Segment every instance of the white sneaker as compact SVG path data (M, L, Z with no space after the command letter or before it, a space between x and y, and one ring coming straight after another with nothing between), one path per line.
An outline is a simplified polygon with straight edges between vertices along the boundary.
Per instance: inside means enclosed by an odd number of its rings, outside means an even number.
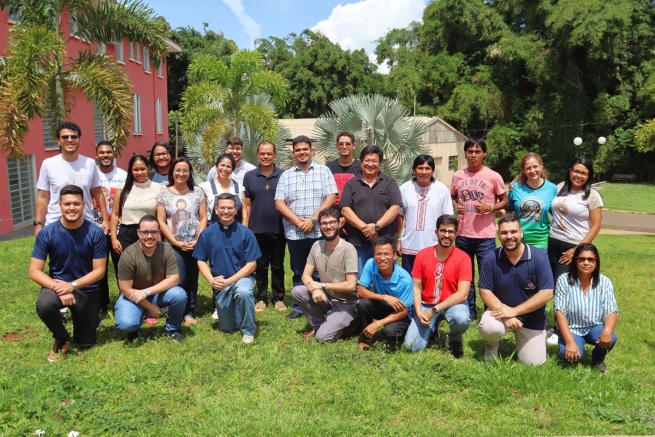
M491 361L498 357L499 346L500 342L485 342L485 347L484 360L487 361Z
M247 344L251 344L254 340L254 336L252 335L243 335L242 342L242 343Z
M218 320L218 314L216 309L215 309L212 315L212 319L217 320Z
M558 343L558 335L556 334L552 334L547 338L546 343L549 345L557 345Z
M554 330L553 328L546 330L546 338L550 337L553 333L554 335Z
M66 321L69 315L69 308L67 307L65 307L59 310L62 318L63 318L64 321Z

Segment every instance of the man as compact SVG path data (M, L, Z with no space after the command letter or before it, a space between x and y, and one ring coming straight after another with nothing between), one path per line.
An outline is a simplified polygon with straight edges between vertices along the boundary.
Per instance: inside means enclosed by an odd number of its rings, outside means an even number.
M70 336L64 325L60 310L67 307L71 310L73 325L73 342L82 347L88 347L96 343L96 329L99 323L99 309L98 282L105 274L107 252L105 235L101 229L82 217L85 206L83 189L74 185L66 185L58 189L61 218L51 224L37 234L29 266L29 278L42 287L36 304L37 314L53 335L54 345L48 356L48 361L58 361L65 355L70 345ZM44 271L46 259L49 259L49 274Z
M101 187L99 171L93 159L78 154L81 136L81 129L74 122L64 122L57 128L56 132L61 151L59 155L44 160L41 167L37 184L38 191L35 208L34 235L38 234L44 226L55 222L63 216L58 206L59 192L62 187L69 184L78 185L84 193L84 205L83 216L86 220L93 221L93 206L91 198L92 196L99 208L102 219L101 228L107 233L109 229L109 222L106 209L106 201Z
M225 332L234 332L237 328L235 305L237 306L241 322L242 340L243 344L252 344L256 330L254 304L254 281L252 275L255 270L257 260L261 255L255 236L250 229L235 221L237 207L234 195L222 192L217 198L215 208L220 223L208 227L200 234L192 256L197 260L200 272L213 289L213 295L219 319L219 328Z
M502 178L498 173L483 165L486 154L486 144L484 140L477 138L468 138L464 145L465 157L468 164L467 168L454 173L451 186L451 195L454 209L458 211L459 228L456 243L457 247L467 253L471 259L473 278L475 271L474 265L476 256L479 270L486 255L495 249L495 212L504 208L508 202L508 198ZM468 299L471 320L476 320L477 315L475 285L472 279Z
M349 180L345 185L341 200L342 213L347 222L347 240L354 245L358 253L358 268L361 273L365 263L373 257L373 243L380 237L386 235L396 239L396 219L402 205L402 200L399 187L395 180L380 171L383 160L383 151L378 145L371 145L363 148L360 155L361 165L361 173Z
M290 256L290 264L293 275L292 282L294 287L303 284L302 277L310 250L321 234L318 225L318 212L334 204L338 192L335 180L329 169L325 166L312 161L313 150L311 140L302 134L292 140L292 151L295 161L295 165L283 173L278 184L275 195L275 206L282 216L284 229ZM286 320L292 320L298 318L303 314L294 301L294 309L287 315Z
M509 331L514 331L517 347L517 358L525 364L540 365L546 361L545 326L546 318L545 308L547 302L553 298L554 281L547 256L542 250L538 250L522 242L523 232L518 218L513 212L502 216L498 223L498 236L502 247L490 253L481 264L479 285L480 295L488 309L484 313L479 325L480 334L485 343L484 360L493 360L498 354L500 339Z
M276 310L281 312L287 309L283 301L285 295L284 282L284 262L286 241L280 213L275 208L275 194L282 170L275 166L276 149L273 143L265 141L258 145L257 154L260 167L245 174L244 181L245 197L244 208L247 212L244 216L244 226L249 227L255 235L262 256L257 260L255 275L257 290L255 310L256 314L263 312L268 304L268 269L270 264L271 269L272 301Z
M385 235L376 240L374 244L374 258L367 261L359 279L358 291L359 301L357 308L358 325L364 327L360 335L358 349L367 351L373 345L377 332L381 328L381 333L393 347L399 345L404 338L410 323L409 315L413 300L412 278L403 268L396 265L395 260L396 256L394 240L391 236Z
M111 220L114 201L115 190L122 189L127 177L127 172L114 165L115 154L112 143L108 141L100 141L96 147L96 159L99 172L101 186L106 199L106 211L108 219ZM106 312L110 302L108 280L106 271L105 275L101 280L99 284L100 288L100 306L101 312ZM94 221L98 224L102 224L103 220L99 206L95 203L93 212L94 214ZM106 236L107 242L108 254L111 249L111 236L108 232ZM107 258L107 266L108 268L109 255ZM114 265L114 269L117 270L117 265Z
M353 133L349 131L342 131L337 134L336 143L336 147L340 156L336 159L325 164L334 176L338 190L337 199L334 206L339 206L342 193L345 186L346 182L352 178L357 174L361 172L361 168L360 161L354 158L353 153L356 146L355 141L355 137Z
M357 303L357 295L355 291L357 282L357 257L355 248L340 237L340 211L334 207L329 207L320 211L318 215L319 226L324 240L316 241L312 247L302 274L302 283L292 289L292 297L302 310L305 315L311 329L302 335L308 337L314 336L318 342L325 342L334 341L340 338L355 319ZM314 270L318 270L320 282L316 281L313 277Z
M145 215L139 220L137 234L139 238L139 244L132 244L122 252L117 271L118 284L121 294L116 303L115 312L116 328L127 333L126 342L131 342L140 337L140 326L145 316L160 318L163 313L161 308L168 307L168 315L165 328L167 336L180 343L187 337L180 331L187 299L185 290L177 285L179 281L179 272L175 254L171 246L160 241L160 230L157 218L152 215Z
M420 250L416 257L412 272L414 296L414 314L405 339L405 347L413 352L426 348L430 339L438 329L439 320L445 319L449 325L450 331L447 343L455 359L463 356L462 336L469 326L470 322L468 305L466 300L469 293L472 276L472 269L469 256L453 245L458 227L458 221L454 216L445 214L439 217L436 222L437 245Z
M244 177L247 172L256 169L254 165L242 160L243 154L243 141L238 136L232 136L227 139L225 153L230 154L233 158L235 162L235 167L232 171L232 179L238 183L239 187L243 187L243 183ZM217 175L217 171L215 166L212 166L207 175L207 181L214 179Z

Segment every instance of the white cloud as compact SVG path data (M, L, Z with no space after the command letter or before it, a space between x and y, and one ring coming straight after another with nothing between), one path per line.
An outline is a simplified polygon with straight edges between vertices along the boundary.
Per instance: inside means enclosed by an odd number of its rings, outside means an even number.
M338 43L342 48L352 50L365 49L371 61L375 63L375 56L373 52L376 46L375 40L381 38L393 28L404 28L412 22L421 20L425 4L425 0L363 0L359 2L336 6L329 17L315 25L312 30L321 32L333 42ZM381 67L380 72L386 72L386 67Z
M254 47L254 40L261 37L261 26L249 15L245 11L243 0L220 0L229 7L232 12L236 17L238 22L243 28L245 32L250 38L250 43L251 47Z

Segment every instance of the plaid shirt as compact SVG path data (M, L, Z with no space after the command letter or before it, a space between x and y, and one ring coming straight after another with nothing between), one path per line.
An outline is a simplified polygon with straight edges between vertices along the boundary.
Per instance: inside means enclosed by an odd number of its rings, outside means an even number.
M333 175L326 166L312 162L306 172L301 170L297 165L285 171L280 178L275 195L275 200L283 200L292 211L301 218L311 217L318 209L326 197L331 194L337 194L338 190ZM286 238L290 240L300 240L308 238L321 238L319 226L315 225L313 231L307 234L303 233L299 228L284 218L283 223Z

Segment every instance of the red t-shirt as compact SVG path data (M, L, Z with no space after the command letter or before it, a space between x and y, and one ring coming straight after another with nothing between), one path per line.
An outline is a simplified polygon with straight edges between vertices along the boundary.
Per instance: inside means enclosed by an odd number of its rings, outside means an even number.
M429 305L434 305L443 301L456 292L459 281L472 281L472 269L470 257L464 252L458 248L454 247L447 259L443 262L438 261L434 253L434 245L419 251L415 260L412 272L412 278L421 280L422 284L422 292L421 299L424 304ZM435 284L441 285L435 288Z

